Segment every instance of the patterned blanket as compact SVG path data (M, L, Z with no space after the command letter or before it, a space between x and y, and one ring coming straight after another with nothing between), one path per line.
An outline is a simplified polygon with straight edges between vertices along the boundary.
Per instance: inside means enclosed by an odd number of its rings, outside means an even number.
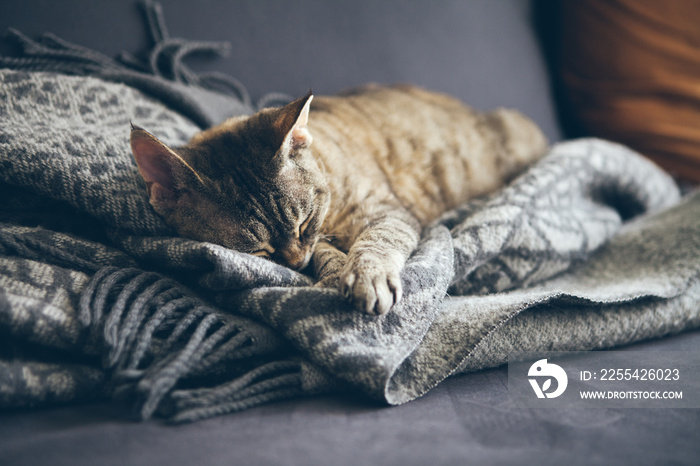
M700 327L700 193L681 198L673 180L654 165L625 147L601 140L579 140L555 145L543 160L499 192L463 205L430 226L402 274L405 297L389 314L377 318L352 311L336 290L315 288L311 278L265 260L213 245L176 237L151 209L128 146L129 121L144 127L171 145L183 144L198 128L182 115L133 88L95 78L40 72L0 70L0 332L0 406L9 409L102 397L130 396L144 419L156 414L177 422L195 420L293 396L354 389L392 405L418 398L449 375L503 364L511 351L602 349Z

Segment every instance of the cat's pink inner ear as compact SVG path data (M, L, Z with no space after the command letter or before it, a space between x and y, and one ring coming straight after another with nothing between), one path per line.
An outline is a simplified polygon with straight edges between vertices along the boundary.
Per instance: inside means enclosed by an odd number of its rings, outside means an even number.
M290 141L293 148L298 148L310 145L312 141L312 137L307 127L309 115L310 104L313 99L313 95L309 94L305 103L298 117L289 134Z
M284 153L292 149L297 149L311 144L312 139L307 127L310 106L313 96L310 92L306 96L296 100L279 109L276 119L273 124L273 128L279 137L279 142Z
M155 183L168 190L175 190L175 180L172 171L172 159L174 156L168 148L154 137L144 131L132 131L131 138L131 148L141 175L147 184Z

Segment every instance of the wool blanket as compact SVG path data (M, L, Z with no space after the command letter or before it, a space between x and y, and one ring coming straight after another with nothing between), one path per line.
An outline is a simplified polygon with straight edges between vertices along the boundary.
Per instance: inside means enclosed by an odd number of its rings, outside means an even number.
M143 420L156 414L176 422L191 421L299 395L355 390L389 404L401 404L422 395L450 375L504 364L512 351L605 349L700 326L700 193L681 198L674 180L653 164L624 146L590 138L558 144L538 163L502 190L459 207L430 225L403 272L404 299L386 315L377 317L354 312L336 290L313 287L313 278L265 260L218 246L177 237L151 209L129 147L129 122L143 126L170 145L181 145L199 128L175 110L129 86L90 77L0 69L0 332L0 407L16 408L103 397L130 396Z

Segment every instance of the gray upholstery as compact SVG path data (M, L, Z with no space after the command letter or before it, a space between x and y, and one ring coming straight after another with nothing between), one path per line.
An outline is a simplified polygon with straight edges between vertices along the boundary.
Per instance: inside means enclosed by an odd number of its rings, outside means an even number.
M530 2L521 0L442 0L435 2L387 0L326 1L322 0L205 1L163 0L162 4L170 34L174 37L232 42L228 58L211 61L203 57L192 64L195 69L221 71L239 79L248 89L254 99L274 90L300 97L311 88L317 94L331 93L368 82L408 82L450 93L481 109L503 106L518 108L539 123L551 139L558 139L559 133L543 57L530 20ZM132 1L87 0L42 2L38 0L28 0L23 2L5 2L0 7L0 32L11 26L32 37L49 31L66 40L93 48L109 56L125 51L136 53L149 45L139 8Z

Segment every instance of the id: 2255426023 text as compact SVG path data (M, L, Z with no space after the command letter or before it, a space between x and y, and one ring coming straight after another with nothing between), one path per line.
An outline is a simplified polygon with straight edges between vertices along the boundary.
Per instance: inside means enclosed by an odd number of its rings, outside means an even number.
M593 379L603 381L629 381L633 380L640 381L676 381L680 380L680 371L678 368L668 369L648 369L644 368L626 369L621 369L603 368L596 372L586 371L580 371L580 380L584 381Z

